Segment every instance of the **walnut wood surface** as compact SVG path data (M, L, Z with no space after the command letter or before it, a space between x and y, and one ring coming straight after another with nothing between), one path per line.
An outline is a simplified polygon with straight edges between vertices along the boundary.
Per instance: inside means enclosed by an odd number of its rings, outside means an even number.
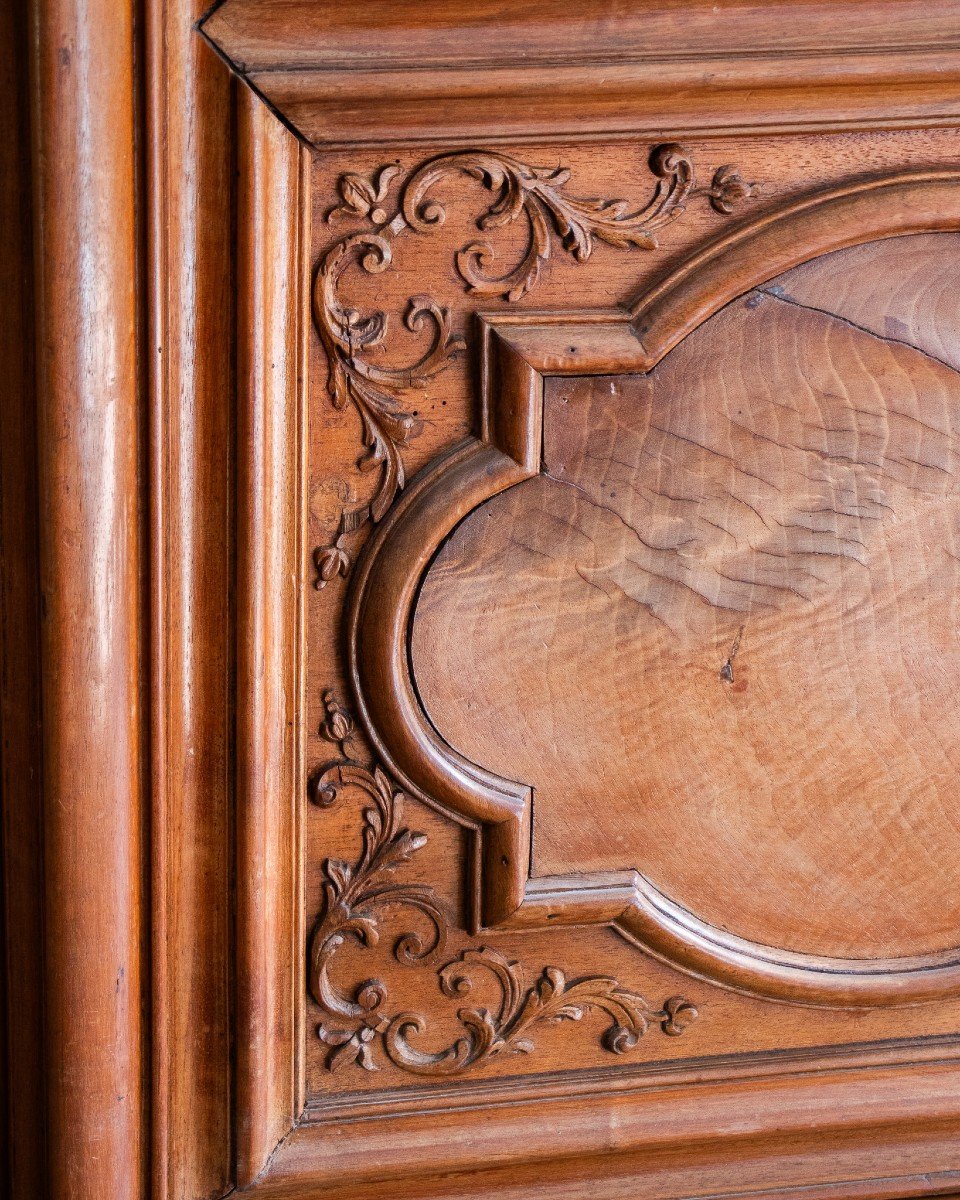
M533 874L637 868L668 895L711 923L763 944L836 957L902 957L953 947L957 929L952 698L958 662L951 603L957 591L954 466L960 352L951 268L959 240L951 234L875 243L816 260L734 303L681 344L648 376L557 382L546 391L543 473L491 501L464 523L439 555L420 594L412 648L415 676L428 711L447 741L483 766L534 786Z
M236 716L236 843L239 860L247 865L236 881L237 946L234 959L237 1044L234 1056L234 1085L244 1120L236 1126L236 1179L244 1187L256 1178L302 1106L303 979L300 948L304 942L299 818L304 787L301 768L302 604L301 429L303 408L302 371L307 272L304 257L308 226L304 202L302 149L251 94L241 96L238 141L240 172L238 270L239 274L237 466L239 481L237 578L237 690L244 700Z
M953 233L925 253L857 245L904 231L958 230L958 5L905 0L597 0L503 4L224 0L205 16L195 0L35 0L0 20L0 61L15 93L0 114L2 228L25 232L0 263L5 401L0 449L0 757L4 855L0 1191L16 1200L201 1200L233 1193L290 1200L413 1197L780 1197L861 1200L958 1193L960 1180L951 805L952 455L955 297L929 281L958 254ZM923 953L912 976L869 957L833 971L694 945L709 921L826 953ZM617 848L703 916L685 944L670 928ZM461 519L424 591L413 655L431 644L431 727L411 675L410 619L434 553ZM787 295L742 296L812 256L842 247L844 257L794 269ZM765 524L827 507L834 525L788 533ZM670 802L640 805L623 787L626 767ZM701 553L692 591L667 564ZM610 722L610 703L634 720L656 702L659 725ZM659 544L639 551L629 528L650 520ZM591 582L561 574L587 545ZM621 442L648 447L668 468L623 456ZM762 505L742 465L771 477ZM670 422L659 433L643 422L659 399ZM521 530L534 516L552 565ZM541 656L538 636L577 657ZM683 437L717 438L702 455ZM568 594L592 624L569 618Z
M36 1137L46 1136L46 1195L58 1200L81 1196L140 1197L145 1187L146 1135L144 1100L144 794L143 655L146 636L141 582L143 537L139 332L136 125L133 11L97 0L55 0L30 5L30 64L35 267L36 373L43 805L43 992L45 1113L32 1113Z
M792 1153L783 1156L769 1130L771 1094L767 1077L739 1078L737 1105L707 1076L660 1096L643 1082L580 1077L576 1090L540 1081L514 1106L493 1105L472 1119L469 1137L452 1146L446 1136L477 1097L462 1088L420 1097L428 1111L401 1113L371 1103L354 1114L311 1111L281 1150L261 1188L266 1200L299 1200L306 1177L338 1194L338 1181L348 1175L354 1183L348 1194L371 1200L393 1185L416 1200L459 1194L483 1197L541 1195L614 1200L625 1195L655 1198L800 1195L806 1200L869 1200L956 1194L960 1182L954 1145L956 1086L953 1068L939 1065L911 1089L910 1116L920 1116L920 1133L906 1122L894 1131L882 1129L884 1108L892 1101L905 1109L900 1077L852 1055L842 1071L804 1072L801 1058L780 1064L791 1085L775 1112L781 1131L790 1130ZM877 1146L885 1141L899 1170L896 1180L878 1175ZM836 1119L827 1144L818 1124L825 1106ZM818 1186L826 1154L833 1181L828 1190ZM647 1081L666 1078L654 1069Z
M474 789L484 776L424 724L408 656L408 615L425 564L471 506L512 482L500 459L532 475L541 468L539 407L554 387L543 376L645 371L738 294L825 250L918 230L958 228L954 173L948 168L845 178L839 187L802 193L785 205L770 206L676 263L668 279L641 293L630 309L583 309L581 289L551 293L552 312L529 314L518 307L485 314L480 325L481 438L451 448L409 485L377 528L355 568L347 612L347 632L362 727L402 788L464 818L469 835L477 818L485 824L471 854L460 852L466 890L499 924L482 935L525 960L563 946L626 981L640 977L647 992L657 964L638 956L625 968L630 946L615 954L609 931L577 929L577 925L612 922L654 953L701 976L696 1006L716 1015L731 1002L739 1018L725 1026L735 1062L746 1039L756 1044L819 1044L818 1070L828 1069L845 1037L866 1038L870 1028L926 1039L955 1013L956 951L907 961L813 959L707 938L709 927L664 910L635 873L599 876L576 870L560 879L538 877L526 883L527 855L520 811L502 857L487 852L511 810L503 797L522 790L508 776ZM340 1064L368 1064L381 1070L396 1059L394 1015L409 1005L408 1026L426 1054L442 1060L454 1014L442 1010L454 992L437 1001L388 966L367 991L376 1008L370 1025L344 1029L320 992L323 1051L313 1057L311 1084L318 1098L339 1095ZM340 744L328 713L318 709L321 739L316 746L314 854L327 854L332 835L335 857L325 858L318 935L354 916L353 908L335 916L355 868L366 878L366 859L356 857L357 831L341 793L330 744ZM309 1177L323 1142L292 1139L273 1165L277 1194L294 1193L297 1179ZM748 1003L704 982L702 976L759 993L829 1005L891 1005L889 1010L845 1012ZM447 371L414 411L428 416L422 438L431 442L448 419L441 409L456 393ZM437 849L425 846L420 871L397 889L443 878L450 842ZM330 579L321 577L323 599L311 636L312 653L323 656L326 641L317 636L338 603ZM370 980L365 952L336 951L343 982ZM692 1035L708 1053L715 1053L717 1026L699 1021ZM431 844L444 827L424 811L415 824ZM573 1037L560 1058L542 1058L568 1066L587 1049ZM368 204L365 178L349 177L359 215ZM376 1074L355 1072L356 1087L376 1093ZM314 444L318 462L332 439L331 422ZM518 1068L502 1057L484 1069L508 1076ZM503 924L498 909L515 903L519 888L524 900ZM915 1008L895 1007L925 996L941 1003ZM825 1172L839 1179L835 1146ZM906 1063L900 1059L904 1088L913 1089ZM425 461L419 444L404 460ZM381 304L385 286L378 278L375 304ZM375 172L368 195L383 188ZM467 1037L463 1057L475 1059ZM343 187L341 210L353 193ZM679 1042L670 1059L686 1054ZM426 236L418 248L431 255ZM380 986L390 989L389 1008ZM392 268L382 278L391 287Z
M237 55L246 71L368 64L413 68L437 64L453 67L486 55L504 62L527 62L531 57L591 64L609 55L622 59L643 56L667 57L669 52L703 56L746 51L783 54L812 50L886 49L951 43L943 33L960 14L953 0L935 8L916 0L897 3L895 22L885 8L867 0L850 0L844 5L787 0L776 7L753 0L666 0L635 0L630 5L593 0L574 12L561 0L515 0L494 10L462 0L449 0L427 14L416 6L388 0L370 0L361 8L349 9L332 0L288 0L281 6L266 0L226 0L203 21L207 33ZM849 16L847 23L837 20L841 12Z
M902 0L893 7L864 0L767 4L728 0L723 3L593 0L575 11L556 0L530 0L493 9L459 0L424 10L417 5L378 0L359 9L305 0L279 5L266 0L227 0L203 22L203 31L302 135L316 145L469 144L564 137L678 134L706 126L718 131L817 128L828 118L833 126L890 128L890 88L897 89L897 118L928 126L956 120L957 12L954 0L932 8L912 0ZM699 102L704 89L710 90L709 106Z
M510 475L487 470L490 439L531 476L540 469L545 376L648 370L694 329L750 288L766 284L780 271L838 248L922 230L951 230L960 225L953 171L923 171L865 178L806 195L720 237L687 260L633 306L633 316L622 310L537 314L488 314L482 320L482 439L451 452L413 483L379 528L358 570L349 616L351 663L364 721L377 749L400 779L424 799L482 823L475 840L478 867L472 919L525 929L614 922L629 938L666 961L733 986L780 998L836 1005L901 1004L954 994L958 984L956 947L917 957L845 959L772 948L721 930L679 906L637 871L528 878L530 844L523 827L528 801L518 810L503 799L518 786L503 778L482 782L484 774L436 737L410 674L407 632L423 566L448 537L465 510L509 485Z
M232 502L230 472L223 468L232 442L235 298L231 277L234 149L229 134L234 118L233 84L212 51L190 31L203 6L195 0L178 0L163 7L148 4L146 37L153 69L148 94L150 135L147 147L150 345L150 447L152 650L152 946L151 1172L155 1191L192 1197L226 1189L232 1177L231 1093L231 885L220 869L231 848L233 722L229 695L234 656L219 632L231 622L233 549L227 536Z

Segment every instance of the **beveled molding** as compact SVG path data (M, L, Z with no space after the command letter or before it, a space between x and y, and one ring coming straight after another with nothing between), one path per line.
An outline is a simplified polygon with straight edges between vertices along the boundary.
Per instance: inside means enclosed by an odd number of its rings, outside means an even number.
M463 0L424 6L379 0L353 7L330 0L224 0L201 23L202 32L228 61L304 139L317 146L487 144L539 139L682 135L695 131L738 132L808 129L950 125L960 113L960 5L954 0L925 5L921 0L828 0L816 4L790 0L774 5L753 0L689 0L681 5L638 0L612 8L605 0L587 0L573 11L563 0L529 0L499 9L493 21L485 7ZM892 116L890 96L896 90L896 114Z
M500 778L464 758L437 733L421 705L410 665L409 643L419 586L436 552L456 525L481 503L540 471L544 379L549 376L645 373L686 336L736 297L809 259L856 244L904 234L960 229L960 170L936 169L861 179L839 188L818 190L708 244L630 308L573 313L501 313L482 317L481 432L451 449L410 484L371 537L357 567L346 611L348 657L359 713L377 753L404 788L473 829L474 857L468 868L474 932L490 927L522 929L609 923L649 953L696 976L762 997L847 1008L918 1003L960 992L960 949L886 960L844 959L802 954L760 945L710 926L663 895L638 872L530 879L531 795L528 787Z
M606 1071L467 1083L398 1094L387 1092L308 1107L252 1191L258 1200L301 1200L304 1194L371 1199L392 1187L407 1200L467 1197L476 1200L546 1195L582 1200L697 1200L766 1200L900 1200L960 1194L956 1147L960 1098L956 1038L836 1047L827 1060L817 1048Z
M260 1200L300 1200L307 1179L318 1194L336 1196L349 1180L349 1194L369 1198L391 1187L410 1200L456 1195L485 1200L545 1195L602 1200L706 1198L804 1200L897 1200L959 1194L960 1180L955 1153L959 1093L955 1039L936 1039L925 1045L845 1045L828 1063L815 1051L790 1051L737 1061L666 1064L633 1073L580 1073L575 1080L547 1076L498 1088L458 1081L456 1087L433 1088L399 1106L387 1095L307 1110L252 1193ZM896 1156L894 1171L882 1175L877 1146ZM823 1182L822 1157L828 1139L832 1182ZM483 1120L470 1122L479 1104L485 1107ZM822 1121L831 1113L829 1135Z

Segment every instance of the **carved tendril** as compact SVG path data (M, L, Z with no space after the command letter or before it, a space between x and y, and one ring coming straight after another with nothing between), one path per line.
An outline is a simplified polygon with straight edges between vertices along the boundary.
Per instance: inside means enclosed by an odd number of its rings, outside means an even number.
M421 883L392 883L391 875L427 842L425 837L402 826L402 794L394 791L381 769L370 769L345 761L325 768L311 784L327 808L337 801L341 788L356 787L373 803L364 810L363 850L355 865L331 858L324 863L324 914L310 941L309 990L326 1016L318 1028L320 1039L333 1048L328 1064L332 1071L355 1062L368 1069L375 1069L370 1043L390 1025L383 1011L389 997L385 982L373 978L359 985L351 997L337 990L328 973L333 956L349 937L367 949L379 943L379 913L390 906L413 909L426 919L427 933L406 932L395 942L394 955L399 962L409 964L428 962L441 952L446 938L446 918L431 888Z
M452 999L471 993L475 973L485 972L495 980L500 992L500 1003L496 1014L485 1008L461 1008L456 1015L465 1032L454 1044L438 1052L422 1051L409 1041L410 1034L423 1034L427 1025L420 1015L405 1013L394 1017L384 1032L384 1044L392 1062L413 1073L450 1074L487 1059L507 1053L530 1053L535 1047L527 1035L539 1024L581 1020L591 1009L606 1013L611 1022L601 1041L606 1050L618 1054L634 1048L655 1021L667 1036L678 1036L699 1016L696 1007L681 996L670 997L661 1009L654 1010L644 998L625 989L612 977L595 976L570 980L556 967L546 967L535 985L524 991L519 966L495 949L467 949L438 972L442 993Z
M503 276L486 276L482 268L496 259L490 242L472 242L456 253L457 269L471 292L499 296L514 303L538 284L542 264L551 256L553 231L560 237L562 246L580 263L591 256L594 237L619 248L634 247L651 250L658 246L656 231L680 215L693 184L693 165L678 144L659 146L651 153L650 168L658 180L652 199L642 208L631 212L628 201L591 199L567 195L563 191L572 174L567 168L533 167L496 153L472 152L449 154L426 164L411 176L402 192L401 211L407 227L422 233L443 223L446 210L428 195L431 188L453 170L481 181L498 198L476 222L482 231L503 227L526 215L531 239L521 262Z
M406 368L388 368L371 364L363 354L383 342L388 327L387 316L381 311L365 317L353 309L344 309L337 297L338 280L350 262L357 258L366 272L373 274L385 270L393 260L389 240L377 234L356 234L334 245L321 261L316 275L314 296L316 323L328 360L328 386L334 408L342 410L351 404L360 417L363 443L366 449L357 462L361 471L379 470L379 479L370 502L342 511L337 532L331 544L314 552L320 588L337 575L348 576L353 561L343 544L345 537L367 523L380 521L405 481L401 448L422 429L422 422L402 408L402 399L410 389L423 389L464 347L464 342L451 334L449 312L424 295L411 297L404 321L410 331L419 332L432 325L432 341L420 358Z
M430 193L441 180L458 173L479 180L496 198L476 222L482 232L502 228L525 215L530 237L521 261L504 274L486 274L496 256L490 241L473 241L456 252L455 265L469 292L516 302L535 288L557 236L562 247L581 263L590 257L595 239L620 248L656 249L658 230L681 214L694 185L693 165L681 147L671 143L653 149L649 165L658 182L647 205L635 209L625 200L590 199L565 193L571 171L562 167L535 167L495 151L466 151L439 156L416 169L401 187L395 215L388 220L386 204L390 186L400 169L394 163L383 168L370 180L349 172L339 179L341 203L328 213L328 221L348 216L371 220L378 231L353 234L335 243L319 262L314 283L314 319L329 361L329 390L335 409L353 406L360 418L364 452L357 465L379 475L370 501L342 512L332 542L314 551L318 588L351 571L352 557L344 542L350 534L382 518L405 483L402 449L422 430L422 422L402 407L408 391L422 390L466 348L462 338L452 333L449 311L424 295L411 298L404 322L412 332L433 331L429 345L416 361L404 368L374 366L366 354L384 343L389 320L382 310L365 316L340 304L338 290L342 274L353 263L372 275L386 270L392 262L391 242L406 232L426 234L444 223L445 209Z
M426 844L425 836L402 826L403 793L393 788L383 771L346 760L325 766L310 779L310 798L322 808L332 807L346 788L358 788L372 803L364 810L363 849L355 864L329 858L324 864L324 909L310 942L309 991L324 1014L316 1033L331 1048L326 1065L333 1072L356 1063L367 1070L378 1069L374 1051L379 1043L395 1066L416 1074L449 1075L506 1053L529 1053L535 1048L528 1034L540 1024L579 1020L592 1010L604 1013L611 1020L601 1042L610 1053L621 1054L635 1047L654 1022L667 1036L679 1036L698 1015L697 1008L682 996L670 997L659 1010L606 975L569 979L556 967L546 967L533 987L525 989L520 966L493 948L468 948L438 970L442 995L455 1000L471 993L476 977L485 973L500 990L496 1013L482 1007L462 1007L456 1014L465 1034L440 1051L423 1050L409 1040L427 1031L423 1017L409 1012L391 1016L387 1013L388 989L384 981L372 978L358 985L350 995L336 989L329 972L337 952L349 938L367 949L379 943L381 910L388 908L409 908L425 919L426 933L406 932L394 944L394 957L403 965L429 964L442 952L447 936L447 919L431 887L422 883L395 883L392 875ZM342 747L353 735L353 721L329 690L324 695L323 735Z

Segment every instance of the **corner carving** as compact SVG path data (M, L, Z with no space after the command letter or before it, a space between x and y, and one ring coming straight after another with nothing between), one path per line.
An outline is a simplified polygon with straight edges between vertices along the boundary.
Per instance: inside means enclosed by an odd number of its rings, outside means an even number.
M427 928L425 933L404 932L396 940L392 954L401 965L433 964L443 952L448 932L448 920L433 890L427 884L391 881L395 872L426 844L426 837L403 826L403 792L395 789L382 769L345 758L321 768L310 780L310 800L324 809L336 805L344 788L357 787L372 803L363 810L363 848L355 864L332 859L324 861L324 910L310 941L309 991L324 1014L316 1033L330 1049L326 1067L333 1072L355 1064L369 1070L378 1069L376 1051L378 1046L396 1067L421 1075L452 1075L500 1055L534 1052L531 1035L539 1025L578 1020L591 1011L603 1012L610 1021L600 1041L606 1051L619 1055L633 1048L655 1023L666 1036L680 1036L698 1016L697 1007L681 995L668 998L659 1009L606 975L569 979L556 966L545 967L534 985L525 987L522 968L493 947L466 948L435 972L442 995L452 1000L467 996L481 974L494 981L500 994L495 1013L484 1007L461 1007L456 1015L464 1033L452 1044L437 1051L423 1050L412 1041L427 1031L424 1016L409 1011L390 1015L388 986L380 979L367 980L351 995L341 992L331 980L330 970L339 948L350 938L364 948L376 945L380 936L380 917L383 909L406 908L420 914ZM329 691L323 696L327 713L321 733L342 748L353 734L353 720Z
M466 348L463 338L453 333L450 312L426 295L413 295L403 319L410 332L430 332L430 341L420 358L404 367L384 367L370 363L366 352L385 342L389 320L382 310L366 316L342 304L337 294L342 274L354 262L370 275L384 272L392 263L392 243L404 233L425 234L443 225L446 209L429 193L446 176L462 174L480 181L496 198L475 223L484 232L501 228L525 216L529 237L521 261L502 275L486 273L497 255L489 240L473 241L455 252L455 267L468 293L517 302L537 287L543 265L551 258L556 240L579 263L589 259L596 239L619 248L657 249L657 231L681 215L690 196L703 193L717 213L725 214L757 192L731 164L717 169L709 187L696 191L693 162L680 145L664 143L651 152L649 165L657 184L647 205L634 209L627 200L581 198L564 191L572 173L566 167L534 167L496 151L460 151L429 160L414 170L400 187L394 215L389 216L388 195L401 167L389 163L369 178L346 172L337 183L341 202L327 214L328 224L344 216L369 221L375 229L346 236L330 246L317 267L313 290L314 320L329 363L328 385L332 404L341 411L351 404L359 415L364 449L357 463L360 470L379 473L370 501L342 509L332 542L314 551L318 588L350 573L353 557L344 540L367 524L380 522L406 481L402 449L422 431L422 422L403 407L407 392L422 390Z

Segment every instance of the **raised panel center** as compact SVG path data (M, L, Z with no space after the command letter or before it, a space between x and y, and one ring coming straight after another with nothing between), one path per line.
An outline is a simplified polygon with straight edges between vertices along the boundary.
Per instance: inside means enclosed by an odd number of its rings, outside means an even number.
M545 395L543 473L492 499L461 523L425 578L412 631L413 669L426 712L449 744L481 765L534 787L532 865L535 876L635 869L699 918L754 942L826 956L869 958L921 954L957 945L960 926L959 849L960 724L955 699L960 683L960 490L956 479L960 399L960 295L953 284L960 237L945 234L903 237L816 259L734 302L692 334L649 375L550 380Z

